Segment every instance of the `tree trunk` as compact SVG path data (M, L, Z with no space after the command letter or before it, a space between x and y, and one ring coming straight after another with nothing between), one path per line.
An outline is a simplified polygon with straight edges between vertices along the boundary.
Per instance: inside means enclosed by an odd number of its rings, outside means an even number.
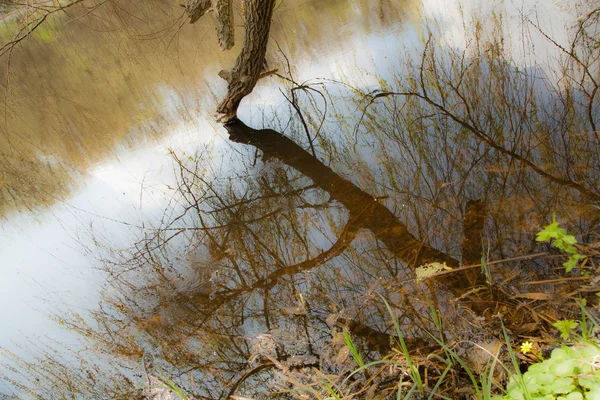
M221 116L220 120L226 123L236 118L237 110L242 99L252 92L259 78L265 62L265 57L270 30L273 11L276 0L246 0L245 15L245 37L242 49L236 60L234 67L229 70L220 71L219 76L226 80L228 84L228 93L218 106L217 111ZM234 44L234 30L232 0L193 0L184 6L188 15L190 23L194 23L208 11L212 8L215 12L217 23L217 35L220 48L224 50L230 49Z
M245 37L243 47L236 60L234 67L230 70L221 71L219 75L228 82L228 93L219 105L217 111L224 116L220 119L225 122L231 121L236 118L238 107L243 97L251 93L258 80L265 61L265 57L275 0L246 0L246 10Z

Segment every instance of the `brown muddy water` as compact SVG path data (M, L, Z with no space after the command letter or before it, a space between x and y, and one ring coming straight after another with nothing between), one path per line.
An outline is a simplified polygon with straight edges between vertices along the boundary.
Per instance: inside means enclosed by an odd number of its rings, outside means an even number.
M225 127L217 123L213 112L226 87L217 73L232 64L242 41L230 52L219 52L211 16L187 25L179 5L156 0L141 2L109 2L91 10L79 7L53 19L3 57L0 151L0 322L0 395L19 398L151 398L150 381L172 382L191 398L296 398L280 392L291 387L292 377L280 373L318 367L325 373L342 376L354 367L340 336L344 328L351 333L368 361L387 355L395 328L381 298L388 300L411 348L429 348L428 333L437 329L429 311L432 306L443 316L445 340L454 343L489 341L505 322L512 336L540 335L546 323L563 316L571 299L598 291L594 263L574 270L574 285L552 284L549 279L563 276L560 255L534 239L555 211L563 225L585 243L597 242L600 196L595 75L582 73L548 37L567 44L579 9L540 2L498 4L379 0L277 2L267 60L279 73L263 79L241 105L238 121ZM594 46L585 45L578 61L596 72ZM422 279L419 266L446 266L436 279ZM243 2L236 7L239 24ZM490 268L481 270L482 256Z

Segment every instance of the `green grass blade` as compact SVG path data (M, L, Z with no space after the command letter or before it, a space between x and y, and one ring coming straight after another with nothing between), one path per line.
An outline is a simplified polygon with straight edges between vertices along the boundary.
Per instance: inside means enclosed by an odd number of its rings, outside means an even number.
M364 366L364 363L361 356L355 346L351 337L349 333L345 328L343 332L345 342L349 349L354 359L360 367Z
M523 376L520 370L518 362L516 359L514 350L513 350L506 330L502 321L502 328L503 334L511 360L512 365L517 379L518 385L523 389L523 393L526 400L530 400L531 396L528 391L524 381Z
M447 365L440 377L433 388L427 400L431 400L442 383L445 377L450 370L452 366L452 364L451 363L447 363Z
M407 363L409 367L409 375L416 385L421 395L425 394L424 393L424 389L422 379L418 370L411 357L403 337L398 320L395 316L391 307L384 297L380 294L378 294L384 303L388 312L391 317L397 334L398 340L400 344L402 352L406 359Z
M160 367L157 366L158 371L160 372L161 376L165 382L166 382L170 389L174 392L181 398L185 400L187 400L187 397L184 392L179 389L171 379L167 377Z
M363 366L356 369L349 374L342 382L342 386L346 384L349 379L354 375L372 366L378 365L381 364L393 364L397 365L398 363L394 361L390 360L382 359L384 360L377 360L363 365Z
M473 373L463 360L451 349L444 343L434 336L430 334L430 335L447 353L451 355L454 360L458 362L465 371L469 377L475 389L477 398L481 400L481 393L478 382Z

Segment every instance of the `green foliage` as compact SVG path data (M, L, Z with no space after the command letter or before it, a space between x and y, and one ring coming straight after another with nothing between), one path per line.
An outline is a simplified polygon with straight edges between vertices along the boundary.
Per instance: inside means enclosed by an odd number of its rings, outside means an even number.
M585 307L587 303L585 299L581 299L579 302L581 313L581 319L579 323L582 339L585 341L589 341L596 337L597 333L600 328L600 321L589 312Z
M345 342L349 349L354 359L359 366L359 367L363 367L365 365L360 354L357 349L351 337L349 332L345 329L344 328L343 333Z
M566 229L560 228L556 219L556 215L554 212L552 219L552 223L544 227L544 229L537 234L536 241L541 242L548 242L553 240L552 246L566 253L571 257L562 265L566 267L566 272L569 272L582 259L586 257L580 254L579 254L575 246L574 246L577 242L576 238L572 235L567 234Z
M414 385L404 398L409 398L413 390L417 389L420 395L424 395L424 385L423 380L419 372L418 367L414 362L411 356L403 337L399 322L394 313L391 307L384 297L380 293L379 296L384 303L388 312L392 319L398 339L401 350L405 357L408 365L408 374L414 383ZM402 387L400 385L397 397L400 398L400 392Z
M512 375L507 386L507 394L502 397L496 397L496 399L519 400L527 398L536 399L566 399L570 400L583 399L600 399L600 348L593 344L583 344L572 348L565 346L553 350L550 358L540 363L531 365L526 373L522 375L522 379L517 379L517 375Z
M579 326L579 322L567 319L566 319L562 320L559 320L552 325L560 331L561 335L560 335L563 340L567 340L571 334L573 330Z

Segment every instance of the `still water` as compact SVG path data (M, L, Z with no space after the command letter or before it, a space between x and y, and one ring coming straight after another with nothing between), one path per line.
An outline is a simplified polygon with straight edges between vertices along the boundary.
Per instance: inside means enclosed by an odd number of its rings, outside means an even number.
M565 111L568 124L537 106L560 106L559 93L546 86L560 79L557 48L550 45L535 26L560 41L568 37L562 26L574 16L558 5L509 3L488 9L479 5L429 1L320 1L278 2L266 61L281 74L262 79L240 108L239 116L249 127L273 129L260 133L240 123L225 128L216 122L214 108L226 87L216 74L233 63L239 44L231 52L219 53L210 16L192 25L185 23L181 9L161 1L115 4L52 19L45 28L15 49L1 73L5 78L0 147L0 259L3 274L0 283L2 365L17 366L5 376L38 380L19 389L5 380L0 392L64 396L76 392L83 398L135 398L143 385L140 372L163 371L195 398L225 398L230 394L265 396L269 388L279 385L268 370L242 380L259 360L311 367L336 359L331 330L337 318L386 333L390 328L376 293L384 294L399 312L409 338L419 338L432 324L420 318L428 303L413 279L415 266L442 261L453 268L480 262L482 241L493 260L540 251L532 238L555 210L579 233L591 240L597 229L598 148L586 119ZM440 301L482 284L480 275L467 272L441 278ZM458 127L439 106L395 98L401 87L432 92L432 99L468 121ZM435 82L457 82L455 65L465 65L463 90L447 94ZM493 278L505 282L519 275L520 266L508 265ZM482 117L471 117L456 93L467 94ZM506 41L502 50L477 40L502 34ZM456 326L466 323L454 305L445 311ZM563 122L578 136L558 144ZM366 343L382 353L387 337ZM591 100L591 121L597 117L597 101ZM543 273L533 263L525 273ZM572 107L585 109L585 96ZM539 90L533 102L527 90ZM478 65L483 53L491 60Z
M225 143L226 132L214 121L214 102L225 85L215 77L218 71L232 63L236 53L220 53L216 47L211 22L180 26L179 9L168 9L170 20L156 4L139 11L149 13L141 27L129 20L118 26L122 14L100 8L98 17L84 22L52 21L56 31L50 39L30 41L16 50L18 56L8 72L12 83L8 98L12 111L5 122L3 200L2 261L5 266L2 293L6 302L23 306L3 308L2 319L17 329L2 329L2 343L38 333L43 319L38 314L26 319L27 310L43 307L32 299L43 298L44 303L81 304L92 291L94 279L87 275L94 253L89 236L100 235L112 238L117 246L127 246L131 231L146 219L158 218L168 204L175 177L169 150L178 152L206 144L214 155L231 153L231 144ZM359 61L372 70L366 40L380 44L381 50L372 56L381 57L386 46L394 46L394 41L380 39L402 32L403 12L387 4L387 24L378 21L365 4L358 2L352 6L335 3L323 9L323 18L337 21L335 26L302 16L317 12L313 3L294 7L279 7L274 24L274 35L298 67L299 79L318 77L342 78ZM258 119L256 109L278 106L282 98L265 82L246 103L242 116ZM99 22L100 15L116 26L101 35L87 25ZM174 21L178 22L177 27L152 40L142 40ZM35 85L28 83L31 75L39 77ZM377 81L367 75L364 79L372 84ZM277 49L274 45L272 58L277 59ZM83 297L69 300L77 292ZM44 62L30 62L43 58Z

